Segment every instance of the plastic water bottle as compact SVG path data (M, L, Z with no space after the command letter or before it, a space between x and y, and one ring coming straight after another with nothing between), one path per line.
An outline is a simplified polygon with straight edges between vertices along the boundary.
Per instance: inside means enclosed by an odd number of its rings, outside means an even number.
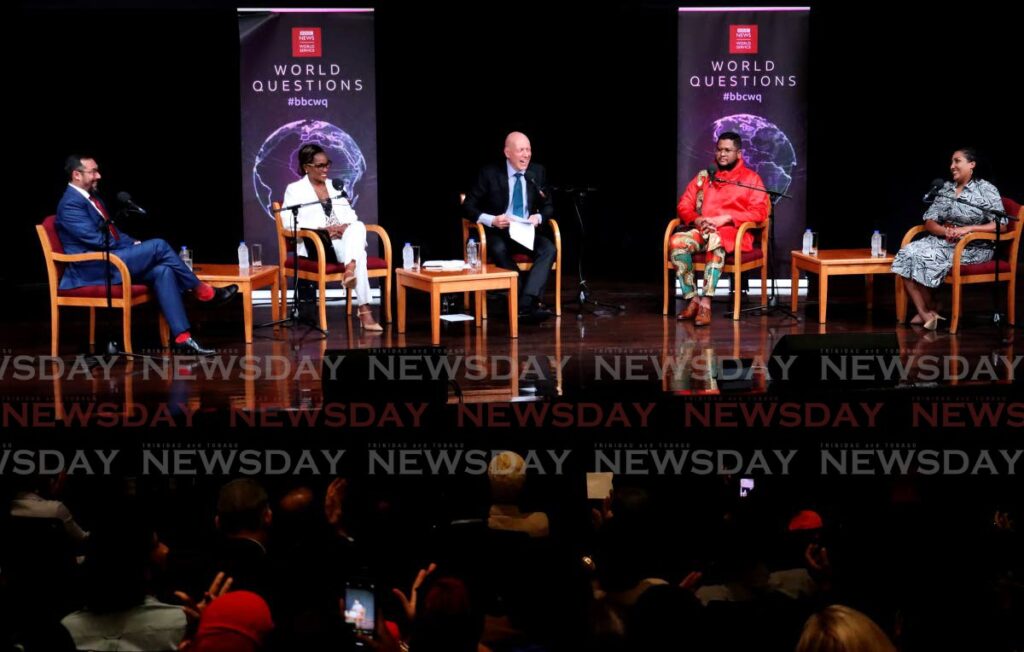
M240 271L244 273L248 271L249 267L249 257L248 248L243 240L241 241L238 250L238 262Z
M808 256L811 252L813 244L813 235L812 230L808 228L805 232L803 236L802 245L802 253Z
M875 230L871 238L871 257L881 257L881 236L879 230Z
M403 249L403 270L412 270L414 262L413 257L413 250L410 242L405 242Z
M182 246L179 255L183 262L190 270L193 269L192 261L188 250L186 246Z
M472 238L470 238L467 245L467 261L469 266L472 271L476 271L480 269L480 260L477 242Z

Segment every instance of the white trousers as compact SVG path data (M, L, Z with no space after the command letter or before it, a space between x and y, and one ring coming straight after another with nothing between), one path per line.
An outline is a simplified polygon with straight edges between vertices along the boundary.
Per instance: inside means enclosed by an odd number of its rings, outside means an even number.
M356 264L355 273L356 281L355 292L356 296L355 304L359 306L369 303L371 298L367 267L366 240L366 229L365 224L359 221L350 222L340 239L332 239L332 245L340 262L344 265L354 260Z

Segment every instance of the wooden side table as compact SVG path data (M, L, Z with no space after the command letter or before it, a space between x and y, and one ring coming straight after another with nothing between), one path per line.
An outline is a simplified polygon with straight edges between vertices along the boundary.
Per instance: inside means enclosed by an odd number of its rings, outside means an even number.
M446 293L475 292L475 312L476 326L481 328L481 308L485 301L485 291L490 290L508 290L509 329L511 338L518 338L518 273L492 265L487 265L478 272L465 271L451 272L422 270L418 272L402 269L396 269L398 316L397 332L402 335L406 329L406 289L412 289L422 291L430 294L431 341L434 346L440 344L440 295Z
M281 312L278 265L264 265L259 268L250 267L248 273L242 273L237 264L203 264L194 266L193 271L199 279L215 287L224 287L236 283L243 300L245 343L249 345L252 341L252 291L268 286L272 287L271 304L273 321L279 320Z
M846 249L821 250L815 255L805 254L800 251L791 251L792 263L791 311L797 311L798 295L799 269L819 275L819 323L823 325L826 321L828 282L829 276L854 275L865 275L868 311L872 309L873 301L873 275L878 274L890 274L894 256L872 257L870 248Z

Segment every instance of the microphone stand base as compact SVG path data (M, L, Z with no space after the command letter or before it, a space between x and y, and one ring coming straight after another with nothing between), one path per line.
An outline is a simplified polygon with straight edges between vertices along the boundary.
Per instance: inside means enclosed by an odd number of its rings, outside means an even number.
M578 286L576 296L576 300L568 303L569 306L576 305L577 309L576 320L582 320L584 312L588 307L591 311L591 314L597 314L599 310L603 308L616 311L616 313L620 313L626 310L626 306L622 304L613 304L593 299L585 281L581 281Z
M760 305L739 310L740 315L747 314L756 314L756 316L770 316L779 315L784 316L799 322L801 321L800 316L781 305L776 294L773 286L771 295L769 298L767 305L762 306Z
M321 334L323 338L327 338L328 334L327 330L320 328L319 324L305 317L300 314L297 305L293 305L291 313L287 318L256 325L255 328L262 328L283 326L286 327L294 327L305 326L308 330L302 337L303 340L310 332L315 331Z

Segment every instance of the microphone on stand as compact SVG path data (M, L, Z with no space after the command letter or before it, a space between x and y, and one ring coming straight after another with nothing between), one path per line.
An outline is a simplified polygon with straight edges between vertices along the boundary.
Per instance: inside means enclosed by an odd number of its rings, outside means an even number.
M721 181L714 176L718 170L717 166L713 165L709 165L705 170L708 176L711 181Z
M533 173L526 171L524 175L528 183L532 183L537 189L542 199L547 199L547 194L544 187L537 182Z
M146 215L148 212L136 204L132 199L129 193L122 191L117 194L117 200L129 209L141 215Z
M340 191L340 198L348 198L348 195L345 190L344 182L340 179L335 178L331 180L332 185L335 190Z
M923 203L933 203L944 185L944 181L940 178L937 178L932 181L929 189L923 197Z

